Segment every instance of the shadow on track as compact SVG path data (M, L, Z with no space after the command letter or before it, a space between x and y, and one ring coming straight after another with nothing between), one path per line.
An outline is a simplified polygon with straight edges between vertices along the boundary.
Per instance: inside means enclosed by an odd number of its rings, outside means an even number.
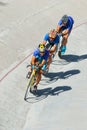
M59 72L53 73L55 72L50 72L43 76L47 77L45 78L44 78L41 80L46 82L46 84L49 83L47 84L52 83L58 80L59 79L64 79L68 78L72 76L80 73L80 70L76 69L73 70L71 70L64 72ZM45 86L45 83L41 83L39 84L44 84ZM48 77L50 79L45 79Z
M71 90L72 88L69 86L59 86L57 87L52 89L51 87L49 88L42 89L38 89L36 95L32 97L29 97L25 100L29 103L35 103L40 101L48 97L49 96L58 96L60 93Z
M38 90L37 92L37 96L46 95L46 97L50 95L52 96L59 95L59 93L60 93L71 90L72 88L68 86L58 86L58 87L51 89L53 88L49 88Z
M87 59L87 54L79 56L77 55L65 55L61 58L64 59L68 62L78 62L82 60Z
M87 54L81 55L81 56L69 54L67 55L63 55L62 58L63 59L55 60L51 63L55 65L62 64L63 65L68 64L72 62L77 62L81 61L85 59L87 59Z

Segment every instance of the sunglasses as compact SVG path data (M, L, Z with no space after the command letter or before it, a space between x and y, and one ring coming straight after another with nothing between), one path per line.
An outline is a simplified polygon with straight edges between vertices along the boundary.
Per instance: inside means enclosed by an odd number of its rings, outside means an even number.
M39 53L44 54L46 52L41 52Z
M50 37L50 39L54 40L56 38Z

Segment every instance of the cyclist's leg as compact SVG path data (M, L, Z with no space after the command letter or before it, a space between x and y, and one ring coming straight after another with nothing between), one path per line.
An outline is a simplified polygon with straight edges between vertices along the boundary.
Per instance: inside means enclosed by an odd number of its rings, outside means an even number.
M69 34L64 35L62 41L62 45L66 46L68 39L69 36L72 30L73 26L73 23L72 25L68 33ZM62 30L63 31L67 30L66 29L66 28Z
M54 56L55 57L58 47L58 43L54 44L51 48L51 50L50 54L53 60Z
M36 85L38 85L41 79L41 73L38 73L36 76Z
M62 39L61 46L60 46L58 54L61 59L63 57L61 56L65 53L66 49L66 46L68 38L68 35L64 35Z
M69 34L70 33L67 34L62 36L62 39L60 48L58 54L61 59L61 56L65 53L66 49L66 45L68 40ZM62 33L65 29L66 31L66 28L62 28Z
M41 74L39 70L38 73L36 75L36 81L34 85L34 87L33 85L35 92L37 89L37 87L39 83L41 80Z
M65 46L66 46L68 39L69 34L67 34L63 36L62 41L62 45Z
M42 66L41 70L41 74L44 74L48 72L49 68L48 67L48 63L47 62Z
M46 69L47 67L49 71L50 64L52 63L52 54L50 54L48 59Z

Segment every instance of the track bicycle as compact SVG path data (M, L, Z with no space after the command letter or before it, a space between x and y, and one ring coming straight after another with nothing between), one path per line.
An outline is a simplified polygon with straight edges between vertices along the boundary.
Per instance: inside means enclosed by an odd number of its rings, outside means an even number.
M38 66L36 65L34 69L33 69L29 79L28 80L26 87L27 87L24 98L24 100L27 100L29 96L28 97L30 91L32 93L35 94L37 93L35 92L33 87L36 82L36 77L39 70L40 72L40 68L38 69L37 70ZM46 69L43 74L43 75L47 73L48 73L48 69L47 68ZM46 64L46 68L47 67L47 62L46 62L45 66ZM27 67L31 66L32 65L28 65Z
M28 80L27 85L27 89L26 90L24 99L26 100L28 97L29 92L31 92L31 90L32 90L34 85L36 81L36 75L38 71L37 71L35 67L32 71L32 72L29 79Z

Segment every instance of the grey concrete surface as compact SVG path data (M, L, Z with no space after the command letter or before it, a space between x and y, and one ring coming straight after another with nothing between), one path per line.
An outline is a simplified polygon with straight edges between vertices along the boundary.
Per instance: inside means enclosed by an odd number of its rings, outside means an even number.
M87 93L87 48L86 42L87 40L87 14L86 16L87 9L87 0L78 0L80 1L71 0L63 1L65 0L58 1L60 0L43 0L45 1L39 0L35 1L35 0L29 1L31 0L0 0L0 130L60 130L86 130L87 126ZM30 60L32 52L37 45L42 41L45 34L47 32L52 28L56 28L57 23L63 14L67 14L72 16L75 21L74 27L68 42L66 56L66 60L68 55L70 63L68 65L66 61L62 61L56 56L50 68L49 75L46 77L43 76L38 88L41 92L42 95L37 99L35 97L30 100L29 98L28 102L24 101L24 97L26 89L27 80L26 78L27 70L26 66Z

